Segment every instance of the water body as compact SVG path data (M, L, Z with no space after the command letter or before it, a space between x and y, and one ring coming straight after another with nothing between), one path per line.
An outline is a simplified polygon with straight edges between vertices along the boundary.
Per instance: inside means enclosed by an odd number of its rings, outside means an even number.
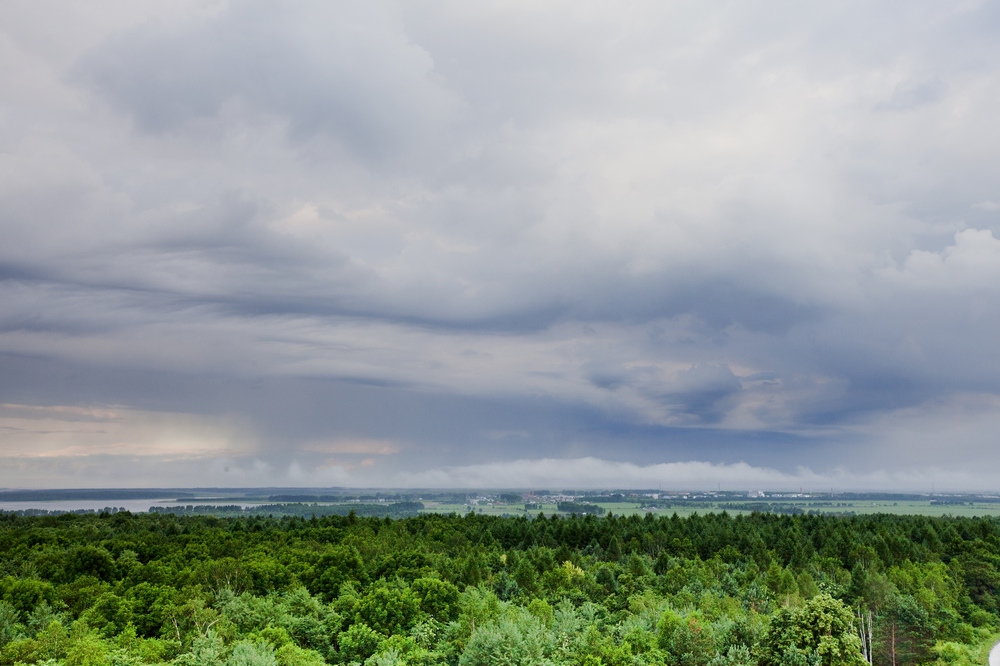
M991 650L989 657L989 666L1000 666L1000 643L997 643Z
M0 502L0 510L7 511L14 511L32 509L38 509L63 512L67 511L90 510L99 512L106 508L113 508L124 509L133 513L139 513L148 512L151 506L174 507L181 507L189 505L238 506L245 508L249 506L256 506L260 503L235 502L231 501L205 502L196 500L177 502L175 497L155 499L119 499L31 501L14 501Z

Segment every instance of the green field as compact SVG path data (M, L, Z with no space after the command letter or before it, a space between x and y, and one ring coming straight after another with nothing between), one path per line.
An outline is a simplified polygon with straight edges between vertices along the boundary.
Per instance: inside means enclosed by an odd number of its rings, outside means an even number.
M767 500L774 504L827 514L868 514L881 513L903 515L948 516L973 517L978 516L1000 516L1000 503L973 502L962 505L932 505L930 500L920 501L907 500L895 501L867 501L854 500L841 502L826 500L787 500L776 498ZM751 504L759 504L762 500L742 501L708 502L650 509L642 508L638 502L601 503L599 506L616 515L644 514L650 512L658 516L676 514L683 518L694 514L721 513L720 504L731 505L748 505L747 510L725 509L730 515L748 514L752 512ZM524 505L518 504L502 505L480 504L462 504L425 502L426 509L422 513L465 514L472 510L478 514L495 516L508 515L525 515ZM560 513L555 503L541 503L539 509L534 509L527 513L533 516L540 512L549 515Z

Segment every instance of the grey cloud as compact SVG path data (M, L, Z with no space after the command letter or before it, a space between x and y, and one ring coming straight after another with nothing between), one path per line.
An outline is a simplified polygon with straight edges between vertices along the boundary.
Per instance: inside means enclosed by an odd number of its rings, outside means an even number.
M716 423L721 421L727 410L723 404L742 389L742 384L727 366L697 365L678 374L681 389L672 395L664 396L664 400L679 406L683 413L690 415L698 422L707 423Z
M7 354L0 356L0 403L23 402L34 405L43 400L60 404L104 405L108 402L129 405L136 410L175 411L205 416L222 415L239 420L242 430L271 445L252 454L257 459L281 466L290 459L317 460L318 455L302 449L305 442L340 438L366 438L400 442L402 452L379 462L387 469L411 469L426 465L475 464L516 457L531 457L547 451L560 456L609 456L649 464L668 459L741 460L791 471L801 455L826 465L838 458L825 448L828 440L770 431L749 432L639 424L579 404L541 396L465 396L412 389L406 386L375 385L318 378L239 376L210 373L192 375L183 368L154 370L86 364ZM498 439L496 433L517 430L518 436ZM784 454L784 463L773 459Z
M94 15L81 36L55 50L40 39L0 66L5 118L0 140L0 351L8 368L3 399L15 404L123 404L151 412L235 415L261 448L238 463L251 471L292 455L311 465L324 463L310 442L353 438L397 441L401 452L377 460L379 470L478 465L514 459L619 455L636 463L703 460L780 468L850 465L859 450L889 470L909 432L945 433L973 409L968 452L987 441L1000 390L996 331L1000 258L996 184L997 10L991 6L895 5L640 5L582 10L574 4L527 7L440 2L423 5L233 2L210 9L155 9L159 17ZM942 465L942 453L927 442L912 464ZM21 62L33 63L33 86L18 85ZM46 23L54 35L73 33L73 25Z
M944 84L939 81L931 81L927 82L908 82L897 86L888 101L878 106L877 108L894 111L904 111L917 108L926 104L931 104L939 101L944 97L946 90Z
M322 133L331 136L360 158L376 161L387 158L456 110L456 98L429 77L433 63L426 51L408 41L394 7L387 3L351 3L333 6L313 1L283 5L248 1L236 3L200 22L175 25L151 23L117 35L83 57L77 65L73 78L86 84L136 120L139 127L150 132L178 131L187 123L205 118L225 122L226 106L245 107L248 114L274 114L288 122L291 135L302 142Z

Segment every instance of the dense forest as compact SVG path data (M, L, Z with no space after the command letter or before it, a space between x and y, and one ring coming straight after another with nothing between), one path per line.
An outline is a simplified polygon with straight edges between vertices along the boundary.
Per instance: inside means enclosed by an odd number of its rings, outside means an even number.
M164 664L195 665L444 664L464 666L504 664L779 666L896 665L928 663L983 664L986 651L1000 630L1000 522L992 519L878 515L847 517L759 514L732 517L724 512L687 518L596 516L509 518L474 515L423 515L401 519L357 516L220 516L108 513L0 517L0 664L99 665Z

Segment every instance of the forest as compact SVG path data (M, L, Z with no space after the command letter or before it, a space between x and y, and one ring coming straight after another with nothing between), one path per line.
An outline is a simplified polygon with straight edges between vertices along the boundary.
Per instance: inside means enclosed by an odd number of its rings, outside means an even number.
M39 516L0 515L0 663L60 666L163 664L221 666L352 664L624 666L646 664L733 666L898 666L908 664L985 664L986 653L1000 634L1000 523L997 519L885 515L842 516L711 513L687 517L591 515L516 517L426 514L403 518L346 515L307 516L134 514L123 511Z

